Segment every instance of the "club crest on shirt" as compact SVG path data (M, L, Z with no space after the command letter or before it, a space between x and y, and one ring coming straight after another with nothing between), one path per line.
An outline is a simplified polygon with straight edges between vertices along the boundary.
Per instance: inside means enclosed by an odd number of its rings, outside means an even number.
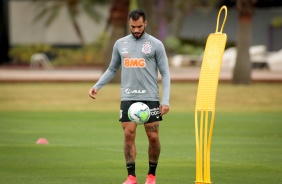
M146 54L150 53L151 51L152 46L150 44L146 43L144 44L143 45L142 52Z

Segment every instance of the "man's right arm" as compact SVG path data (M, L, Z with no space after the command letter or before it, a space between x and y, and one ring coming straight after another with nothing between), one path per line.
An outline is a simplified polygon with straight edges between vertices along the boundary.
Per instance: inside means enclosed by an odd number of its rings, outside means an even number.
M120 55L118 51L118 46L117 42L116 42L113 48L112 58L110 64L108 68L101 77L98 81L92 88L95 89L99 90L100 89L106 84L112 80L112 79L116 74L119 68L121 63L121 59Z

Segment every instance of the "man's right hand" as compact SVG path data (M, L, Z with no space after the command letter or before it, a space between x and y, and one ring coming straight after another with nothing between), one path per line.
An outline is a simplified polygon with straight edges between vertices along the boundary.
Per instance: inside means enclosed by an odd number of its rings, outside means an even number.
M94 99L96 99L96 95L98 91L98 89L91 88L89 91L89 96Z

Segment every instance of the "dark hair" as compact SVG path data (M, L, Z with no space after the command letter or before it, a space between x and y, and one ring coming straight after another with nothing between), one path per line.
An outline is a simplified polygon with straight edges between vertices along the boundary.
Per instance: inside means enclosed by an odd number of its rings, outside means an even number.
M146 21L146 17L144 12L142 10L138 9L134 10L129 13L129 20L131 17L132 20L137 21L140 17L140 15L143 19L143 21Z

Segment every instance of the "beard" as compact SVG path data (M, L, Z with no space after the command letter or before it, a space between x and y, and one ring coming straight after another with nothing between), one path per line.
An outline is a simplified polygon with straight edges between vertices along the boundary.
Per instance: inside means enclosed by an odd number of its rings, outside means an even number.
M137 39L138 39L144 34L145 30L145 29L141 32L131 32L133 36Z

